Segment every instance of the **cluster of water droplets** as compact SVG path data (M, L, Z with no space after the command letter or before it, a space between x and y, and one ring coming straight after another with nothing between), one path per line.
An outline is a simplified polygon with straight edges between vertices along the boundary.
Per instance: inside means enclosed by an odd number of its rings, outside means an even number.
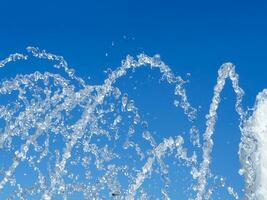
M189 132L192 145L202 151L202 158L197 156L196 151L190 154L184 146L184 138L180 135L173 137L163 138L162 142L157 142L153 135L148 129L149 123L143 120L138 108L128 94L121 92L119 88L115 86L116 81L130 70L145 67L159 70L161 74L161 79L174 86L174 94L177 98L173 105L182 108L190 123L196 118L196 110L190 104L183 86L186 82L179 76L175 76L169 67L161 61L158 55L151 57L141 54L135 58L128 56L116 70L110 72L102 85L89 85L81 78L76 76L74 70L70 68L64 58L33 47L27 47L28 55L15 53L0 62L0 68L11 62L35 58L53 61L57 69L63 69L64 74L46 72L42 73L37 71L31 74L19 75L9 80L3 81L0 86L0 155L6 155L7 161L0 167L0 192L8 193L8 199L23 199L36 198L46 200L59 198L67 200L79 192L84 199L151 199L150 195L143 186L145 181L156 173L160 174L162 185L159 199L170 199L169 188L171 181L168 175L168 166L163 159L170 156L182 163L190 170L193 182L190 188L192 192L189 198L198 200L209 199L216 187L224 187L234 199L239 199L238 194L220 178L220 186L208 187L209 178L218 179L210 170L211 156L213 145L212 137L215 127L220 98L226 79L230 79L236 95L236 110L240 117L240 129L242 133L240 148L240 160L243 166L240 172L244 176L246 181L245 196L249 199L261 199L253 196L259 186L255 186L254 181L259 178L254 161L251 155L257 147L254 131L248 130L252 122L247 122L247 116L241 105L244 92L239 86L238 79L234 66L230 63L223 64L218 72L218 77L206 122L206 129L203 135L203 142L201 146L199 130L193 125ZM31 174L32 184L25 187L20 181L23 169L22 165ZM141 140L148 142L149 147L141 145ZM122 128L127 131L123 134ZM259 179L258 184L262 184Z

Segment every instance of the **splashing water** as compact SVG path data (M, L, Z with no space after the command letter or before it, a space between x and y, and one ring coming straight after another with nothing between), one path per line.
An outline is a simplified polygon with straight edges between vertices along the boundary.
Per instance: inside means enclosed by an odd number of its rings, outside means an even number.
M149 190L145 186L146 181L155 174L159 174L163 183L160 187L161 199L170 199L169 191L171 182L165 158L169 157L180 162L190 170L192 182L188 198L197 200L210 199L215 188L208 185L209 180L215 178L210 169L213 141L212 137L215 129L218 108L221 100L220 96L225 84L226 79L230 79L236 95L236 111L240 117L241 142L239 146L239 155L242 168L239 173L244 176L245 184L245 199L254 200L262 200L267 199L267 141L266 137L267 133L267 90L263 90L257 97L253 113L250 117L242 108L242 100L244 93L239 84L239 79L233 64L225 63L220 67L209 111L206 117L206 129L203 135L203 145L200 144L200 136L197 127L193 125L190 131L190 140L193 146L202 151L202 157L198 163L199 157L195 151L191 155L184 146L185 140L180 134L175 137L163 138L159 144L148 129L148 123L142 119L138 108L128 94L121 94L120 88L114 87L117 80L126 75L128 71L146 67L160 70L162 80L175 87L174 94L177 98L174 103L175 106L182 108L190 123L196 118L196 110L190 104L183 86L186 82L179 76L175 76L170 68L160 60L158 55L150 57L142 53L135 59L129 55L116 70L110 72L102 85L89 85L81 78L76 76L74 70L70 68L64 58L33 47L27 47L28 54L12 54L0 62L0 68L11 62L34 58L55 62L55 68L64 70L64 74L46 72L42 73L38 72L24 75L19 75L9 80L3 81L0 86L1 103L0 108L0 155L7 160L0 165L0 194L5 193L8 199L26 199L33 198L46 200L59 198L60 199L78 198L89 199L151 199ZM240 199L234 188L224 183L220 187L225 188L234 199ZM25 185L21 177L21 173L30 173L31 184ZM121 134L121 126L127 127L127 134ZM148 141L149 147L141 145L141 140ZM78 192L82 197L74 197Z
M245 123L242 131L243 135L242 141L240 145L240 150L239 152L241 162L243 166L239 173L245 176L245 186L246 192L245 199L252 199L263 200L267 198L267 143L267 120L267 91L266 89L257 95L257 96L253 114Z

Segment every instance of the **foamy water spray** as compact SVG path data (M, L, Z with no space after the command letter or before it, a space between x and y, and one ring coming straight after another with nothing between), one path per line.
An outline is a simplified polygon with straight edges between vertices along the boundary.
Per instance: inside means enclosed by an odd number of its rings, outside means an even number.
M240 149L239 153L241 162L243 167L240 171L241 174L245 176L245 186L246 194L245 199L260 200L267 200L267 90L263 90L262 92L258 94L256 100L254 110L252 116L246 121L243 129L242 130L242 141L240 145Z
M59 195L66 200L76 192L82 193L84 199L149 199L149 196L142 187L146 179L156 172L162 177L163 185L161 189L162 198L170 199L168 192L171 183L168 174L168 168L164 160L164 156L172 156L183 163L191 170L192 180L197 180L196 185L192 186L192 194L190 199L202 200L211 198L213 189L207 185L212 174L210 170L211 154L214 145L212 137L215 130L218 109L220 102L220 95L227 79L231 80L233 88L236 94L236 110L240 117L241 140L239 153L242 166L240 173L245 179L245 198L251 200L265 200L267 196L266 192L267 132L266 116L267 110L267 94L265 90L257 96L253 115L248 118L241 105L244 93L239 84L239 80L233 64L229 63L223 64L218 71L217 83L214 88L214 93L207 118L205 131L203 135L203 147L199 143L198 130L193 125L190 132L195 140L191 143L198 148L202 147L202 161L197 163L197 154L189 155L184 147L184 138L181 136L165 138L158 144L153 136L146 128L147 122L142 121L139 110L127 94L122 94L115 84L119 78L125 76L129 70L144 67L148 67L159 70L164 80L175 87L174 94L177 98L174 104L182 109L190 122L196 117L196 110L190 105L184 87L185 81L179 76L175 76L169 67L161 61L159 56L150 57L142 53L135 59L129 55L116 70L110 72L102 85L89 85L82 79L76 76L74 70L70 68L64 58L33 47L27 47L29 55L13 54L0 62L0 68L11 62L30 59L32 57L51 61L58 70L63 69L64 74L60 75L47 72L43 73L37 72L25 75L18 75L14 78L1 83L0 90L1 98L11 98L11 103L4 103L0 105L0 117L1 121L0 138L0 148L1 152L15 153L10 165L0 170L0 192L10 185L14 190L9 199L21 198L26 200L28 196L49 200ZM15 174L19 166L26 162L36 175L36 179L32 187L22 187L16 178ZM132 148L139 159L130 160L123 164L123 157L116 150L119 146L126 152ZM151 148L147 149L139 145L140 140L134 138L141 134L137 131L140 127L144 127L141 136L143 140L149 142ZM125 118L123 117L126 112L128 121L128 131L126 135L119 134L120 127ZM71 169L76 166L84 168L84 178L73 174ZM240 198L234 189L223 185L234 199ZM61 149L53 149L55 144L60 141L64 144ZM128 186L123 186L122 176L128 180ZM21 146L17 148L13 141L19 139ZM41 164L45 163L48 167L47 171L43 171ZM119 165L116 160L122 160ZM137 168L134 164L140 162ZM74 115L79 117L73 120ZM158 166L157 170L152 169ZM130 161L134 161L131 166Z

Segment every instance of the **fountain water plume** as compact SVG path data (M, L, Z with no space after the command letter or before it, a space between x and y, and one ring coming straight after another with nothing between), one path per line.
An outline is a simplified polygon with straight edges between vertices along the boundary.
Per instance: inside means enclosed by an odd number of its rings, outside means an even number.
M90 85L75 74L75 70L70 67L63 57L39 49L35 47L27 47L28 55L15 53L0 61L0 69L11 62L22 60L30 60L32 57L53 62L55 69L63 69L64 75L47 72L41 73L37 71L31 74L18 75L1 83L0 88L0 96L9 100L0 102L0 154L5 151L15 154L10 164L0 169L0 193L7 187L15 187L14 192L9 198L27 199L27 195L46 200L54 199L59 194L63 199L67 199L77 192L81 192L84 199L104 199L108 198L133 200L137 198L142 199L149 199L148 195L144 190L145 182L153 172L157 171L161 177L163 185L160 191L163 199L171 199L169 191L171 181L168 175L168 169L165 158L171 156L184 164L190 171L192 180L196 181L190 188L195 200L211 199L214 190L219 186L208 187L211 178L216 179L220 176L213 175L210 169L214 142L212 137L214 133L217 119L217 112L221 99L221 93L228 78L231 82L236 96L235 108L240 120L241 142L239 146L239 155L242 168L239 173L245 177L245 199L252 200L265 200L267 196L267 168L266 164L267 138L266 124L267 102L267 90L258 94L252 116L242 109L242 101L244 92L239 85L239 77L232 63L225 63L219 68L217 80L206 121L206 128L203 134L203 145L200 145L198 128L193 124L190 130L190 141L195 148L202 148L202 161L198 162L198 156L195 151L190 156L184 144L184 138L180 135L174 137L162 138L162 142L157 142L153 135L147 129L148 123L143 121L139 110L128 94L122 94L116 83L122 77L126 76L128 71L146 67L159 70L161 75L161 79L174 86L174 95L180 100L175 100L174 105L181 107L189 122L194 122L197 110L190 105L184 86L186 82L179 76L175 76L169 66L162 62L159 55L151 57L144 54L138 55L136 59L128 55L118 68L109 72L102 85ZM23 163L27 163L34 173L36 179L32 187L23 187L16 178L16 172ZM122 155L116 151L118 146L125 151L133 149L139 160L131 159L132 163L128 161L124 164ZM84 169L84 180L72 172L71 166L79 166ZM233 188L223 183L221 187L225 188L233 198L238 199L240 195ZM127 127L128 131L125 135L118 133L122 124ZM140 139L148 142L148 147L142 146ZM48 170L44 171L40 166L46 162ZM57 142L62 143L60 148L54 147ZM18 145L13 144L19 139ZM128 181L121 181L124 177ZM140 127L145 130L140 132ZM128 114L125 120L124 114Z
M241 124L245 117L245 113L243 110L241 105L244 92L239 86L239 82L238 75L235 71L235 66L231 63L224 63L220 68L218 72L217 83L214 88L214 92L208 115L206 117L207 121L206 122L206 128L205 132L203 136L204 140L203 149L203 160L200 167L198 174L198 184L197 188L198 192L197 195L196 200L202 200L204 196L207 183L207 177L209 172L209 168L211 161L211 154L214 143L212 138L215 128L217 116L217 110L219 106L221 98L220 95L224 87L226 79L229 78L232 82L232 86L236 94L236 103L235 107L237 112L240 116Z
M267 140L267 91L266 89L257 95L253 115L246 121L242 130L242 136L239 151L240 160L242 164L242 169L240 169L240 174L245 176L245 200L266 200L267 196Z
M59 192L63 194L66 189L66 185L62 177L66 174L65 170L67 162L72 156L72 152L78 141L83 140L85 132L87 139L86 143L90 143L95 131L90 130L90 126L94 126L99 133L101 130L96 122L97 119L96 112L97 107L103 103L107 97L111 96L114 92L118 93L118 89L113 86L117 79L126 74L127 70L144 66L149 66L152 68L158 68L162 74L162 79L166 79L168 83L175 85L175 95L180 96L181 100L180 105L188 116L189 120L193 120L195 116L195 109L190 106L183 88L184 82L180 76L175 77L169 67L160 60L159 56L149 57L144 54L139 55L137 60L130 56L123 61L121 66L109 74L109 77L105 80L103 85L90 86L85 84L83 80L75 75L73 69L69 68L64 58L33 47L28 47L27 50L35 57L41 59L46 59L58 62L54 66L57 68L63 68L64 70L71 79L77 80L83 89L76 92L75 86L71 84L71 81L64 78L57 74L35 72L34 74L26 75L19 75L9 81L3 82L0 88L0 92L3 96L18 90L18 98L22 103L18 104L18 108L13 112L9 110L9 106L1 106L2 116L6 122L6 126L5 131L1 134L0 143L1 148L4 148L6 142L11 141L14 136L23 136L24 143L19 150L15 152L15 156L12 164L5 173L3 178L0 182L0 190L2 190L7 183L10 182L15 171L22 161L32 159L28 154L31 145L38 147L37 140L43 135L49 135L48 131L51 129L61 133L66 141L65 147L60 158L56 160L55 167L51 174L51 182L49 186L43 182L44 177L36 165L31 161L31 163L38 174L38 181L42 187L42 199L52 199L54 194ZM83 103L83 112L80 119L70 126L62 121L62 112L68 113L77 106L81 104L86 98L88 103ZM9 62L28 57L20 56L23 54L14 54L0 62L2 67ZM47 155L49 139L45 141L46 147L38 160L39 163ZM48 87L52 79L55 86L60 87L60 91L55 91L53 96L50 88ZM30 101L27 99L30 92L35 91ZM37 81L42 81L45 89L41 88L38 84ZM28 133L31 128L37 129L32 135ZM137 109L133 109L133 113L137 116L139 116ZM40 99L43 94L37 94L44 92L45 100ZM136 151L140 153L140 149L136 143ZM40 118L36 120L36 116L40 116ZM158 156L158 162L162 162ZM21 111L24 106L25 110Z

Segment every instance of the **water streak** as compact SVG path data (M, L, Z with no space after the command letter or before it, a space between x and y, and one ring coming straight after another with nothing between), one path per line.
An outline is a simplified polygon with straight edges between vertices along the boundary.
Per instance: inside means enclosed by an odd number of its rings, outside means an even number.
M168 175L168 167L164 158L169 157L182 163L191 171L191 180L196 180L196 184L190 188L192 192L190 199L200 200L205 199L210 199L217 185L210 187L209 182L212 177L218 178L210 170L212 152L214 144L212 137L215 131L217 112L221 99L221 93L228 78L231 82L236 96L235 108L240 117L241 142L239 148L239 154L242 167L239 173L245 177L245 198L249 200L266 200L267 192L266 184L267 176L266 155L267 147L266 134L267 92L265 90L257 96L253 114L249 116L242 106L244 92L239 85L239 78L232 63L225 63L220 67L209 112L206 116L206 128L203 134L203 145L200 144L200 133L194 124L190 130L190 141L195 148L202 148L202 161L198 162L197 153L189 154L184 144L184 138L180 135L175 137L163 138L159 144L147 129L148 123L143 121L139 110L128 94L121 94L120 89L115 86L119 78L126 76L128 71L146 67L159 70L161 74L161 79L174 86L174 95L179 98L175 100L174 105L182 108L190 123L196 118L196 109L190 105L184 86L186 82L179 76L175 76L169 66L162 62L159 55L150 57L142 53L135 58L128 55L117 69L109 72L102 85L89 85L81 78L76 75L74 69L68 66L64 58L34 47L27 47L28 54L12 54L0 62L0 67L4 67L8 63L20 60L29 60L33 57L38 59L52 61L56 69L63 69L64 74L55 74L48 72L41 73L37 71L31 74L19 75L1 83L0 88L1 98L6 98L10 101L3 101L0 106L0 153L8 152L15 155L9 165L0 170L0 192L9 187L13 187L15 192L9 195L10 199L20 198L26 200L29 195L46 200L54 199L58 194L64 199L68 199L77 192L82 193L84 199L149 199L149 195L144 190L145 181L154 173L158 172L162 178L163 185L161 189L162 199L170 199L169 188L171 181ZM36 175L34 184L30 187L23 187L16 177L16 172L26 162ZM122 163L126 159L115 150L119 147L126 151L134 150L135 158L133 163ZM236 193L233 187L223 183L219 186L225 188L234 199L239 199L240 194ZM72 170L73 166L82 167L84 171L85 177L75 176ZM144 140L149 142L149 149L145 149L134 137L140 137ZM128 131L126 135L119 134L121 126L127 124ZM48 166L46 171L42 170L42 165ZM55 148L58 143L62 143L60 148Z

